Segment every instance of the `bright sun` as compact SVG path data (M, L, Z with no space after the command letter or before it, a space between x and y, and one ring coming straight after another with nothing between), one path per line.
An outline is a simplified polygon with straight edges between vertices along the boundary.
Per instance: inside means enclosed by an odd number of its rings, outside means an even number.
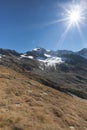
M58 43L60 46L64 44L63 43L68 33L72 28L73 31L73 27L75 27L79 33L81 38L82 38L83 41L83 35L81 29L85 24L87 20L86 15L87 17L87 13L85 12L87 12L87 8L84 4L84 2L81 2L78 4L74 2L75 3L70 4L66 6L67 5L63 6L62 6L64 10L64 11L61 16L62 16L62 18L57 20L52 23L52 24L59 23L64 23L66 25L66 29L65 30L61 35L60 39L59 39Z
M80 12L72 11L74 12L71 12L69 17L70 23L75 24L79 22L80 22L81 19Z
M76 5L77 6L72 6L74 7L69 10L67 10L67 17L69 24L74 25L75 26L76 24L76 26L83 22L84 16L83 17L83 12L81 7Z

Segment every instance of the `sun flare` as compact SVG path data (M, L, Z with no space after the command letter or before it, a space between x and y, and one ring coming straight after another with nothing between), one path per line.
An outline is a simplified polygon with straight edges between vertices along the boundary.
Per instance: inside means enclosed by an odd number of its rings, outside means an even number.
M81 19L80 12L72 11L74 12L71 12L69 17L70 23L75 24L79 22L80 22Z
M60 38L58 42L59 46L62 46L64 42L64 41L68 34L70 30L73 30L73 28L76 28L82 40L84 39L82 32L82 30L81 30L83 26L83 24L84 26L87 20L86 15L87 17L87 13L85 12L87 12L87 8L85 7L83 3L76 4L74 3L75 4L70 4L66 6L62 6L64 10L64 11L61 16L62 18L57 20L53 22L53 24L56 23L65 23L63 24L67 27L66 28L63 33L62 33Z
M73 6L70 10L67 10L67 19L69 23L69 24L73 25L77 25L76 26L82 23L83 23L84 17L84 16L83 12L82 7L75 5L77 6Z

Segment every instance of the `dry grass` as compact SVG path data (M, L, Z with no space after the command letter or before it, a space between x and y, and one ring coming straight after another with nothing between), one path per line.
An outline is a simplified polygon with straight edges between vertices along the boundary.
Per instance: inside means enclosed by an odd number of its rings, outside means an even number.
M14 71L10 69L2 67L0 67L0 130L87 130L87 101L76 97L72 97L63 93L48 87L48 86L43 85L36 81L30 79L21 74Z

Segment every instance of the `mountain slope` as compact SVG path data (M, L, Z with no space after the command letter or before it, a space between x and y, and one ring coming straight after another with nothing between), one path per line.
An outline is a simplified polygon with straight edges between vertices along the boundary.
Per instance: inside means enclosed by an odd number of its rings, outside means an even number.
M42 48L40 48L24 53L17 53L16 51L10 50L0 49L0 105L0 130L39 130L37 129L44 130L86 130L87 128L87 72L87 60L76 52L66 51L49 51Z
M56 51L49 51L42 48L35 48L34 50L24 53L21 54L11 50L0 49L1 51L0 65L10 68L27 76L28 77L32 76L34 80L39 81L39 82L44 84L61 91L66 93L70 93L85 99L87 99L87 59L86 59L79 55L75 52L67 51L68 50Z
M80 98L74 97L73 95L69 95L54 89L37 81L35 81L33 73L28 76L30 77L25 76L25 74L23 73L18 72L7 67L0 66L0 115L0 130L36 130L40 129L47 130L86 130L87 128L87 101Z

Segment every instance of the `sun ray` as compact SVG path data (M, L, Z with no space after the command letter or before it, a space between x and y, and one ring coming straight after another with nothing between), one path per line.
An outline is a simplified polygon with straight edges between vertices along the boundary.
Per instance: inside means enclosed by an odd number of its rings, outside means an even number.
M81 39L83 46L85 42L85 39L80 27L78 23L77 26L77 28Z
M70 23L75 26L78 24L82 23L83 21L83 17L84 19L83 13L81 7L76 5L77 6L72 7L70 11L69 9L67 16Z
M58 23L66 22L68 19L69 18L63 18L61 19L55 20L46 24L46 26Z
M59 40L58 41L58 48L61 48L67 35L71 27L71 25L70 23L64 32L61 36Z
M65 16L64 21L65 19L64 23L65 21L68 25L68 26L65 31L61 36L58 42L58 46L61 47L62 46L67 35L70 29L70 28L75 27L77 28L79 33L82 40L83 42L84 39L80 28L81 24L83 24L86 19L85 16L85 12L81 5L76 5L78 4L74 5L73 5L69 7L69 10L68 8L64 8L65 12L64 18Z

